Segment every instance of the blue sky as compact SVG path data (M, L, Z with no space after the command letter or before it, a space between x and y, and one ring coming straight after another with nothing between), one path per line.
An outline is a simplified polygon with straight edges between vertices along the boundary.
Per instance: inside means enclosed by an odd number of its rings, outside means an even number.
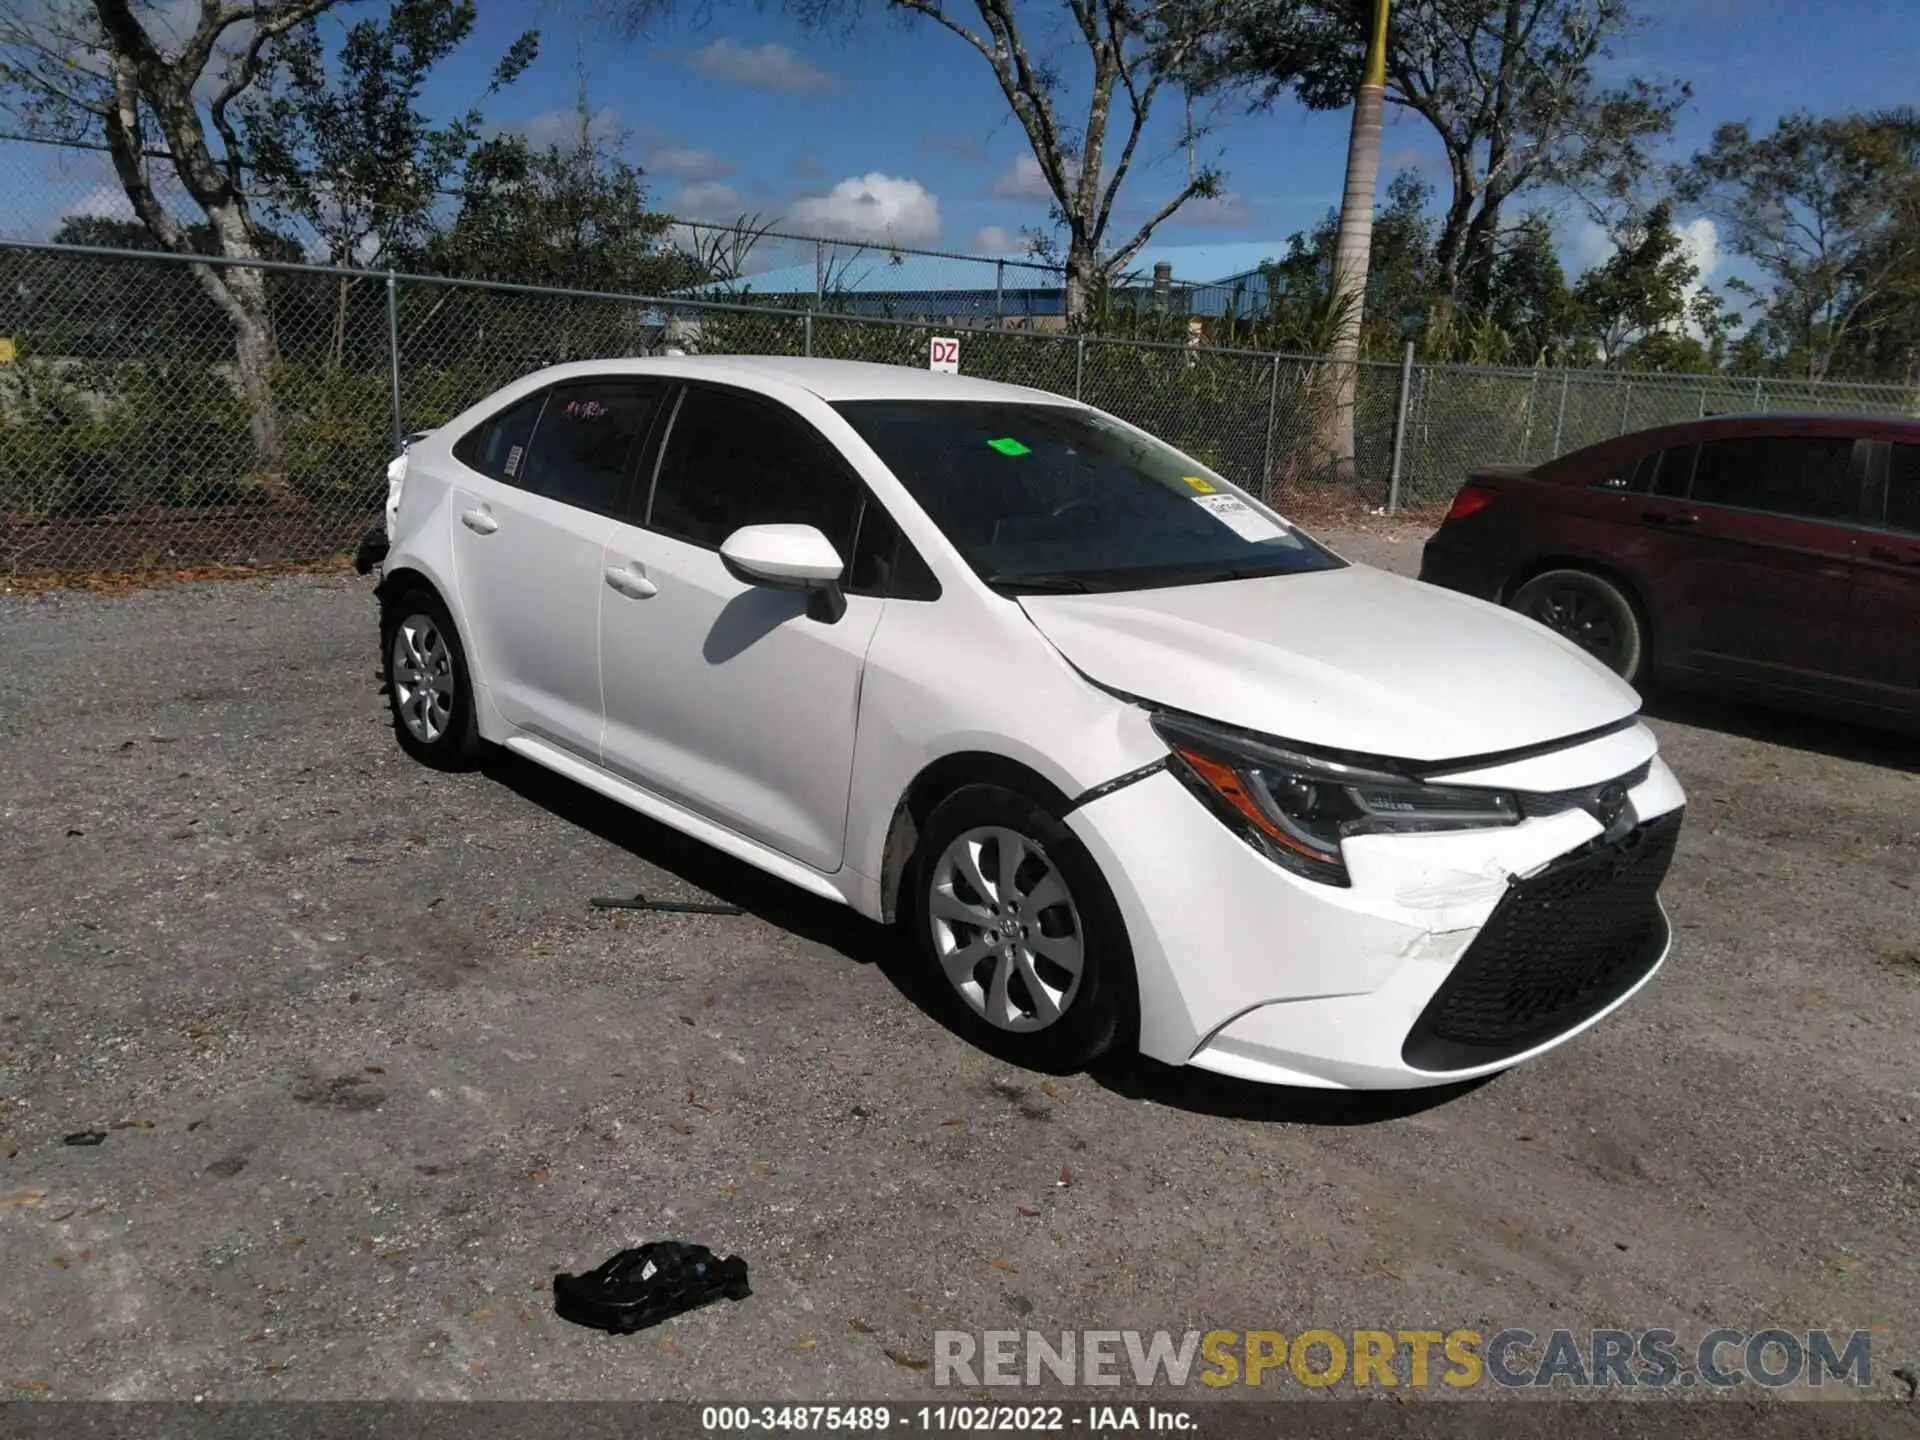
M493 106L499 119L548 125L575 104L583 53L590 103L649 171L654 202L696 218L727 218L752 210L802 230L858 229L866 219L889 217L896 238L970 252L1015 243L1021 226L1044 223L1046 207L1028 148L983 60L959 38L924 21L885 16L878 6L854 33L809 33L777 12L715 2L703 23L663 26L625 45L560 7L544 13L542 58L518 88ZM1909 102L1914 98L1913 59L1920 54L1920 2L1902 0L1643 0L1647 22L1612 63L1621 71L1691 79L1696 97L1682 119L1675 150L1691 151L1723 120L1745 118L1764 125L1788 109L1834 110ZM1183 212L1159 231L1165 242L1274 241L1312 225L1338 201L1348 118L1283 104L1264 114L1220 106L1201 151L1225 170L1227 199ZM1169 107L1128 182L1125 232L1179 187L1187 171L1184 152L1168 153L1181 118ZM1418 119L1389 113L1385 169L1418 168L1443 183L1438 151ZM482 25L461 61L477 70L515 34L517 6L482 0ZM1563 253L1576 269L1604 251L1604 243L1569 212L1563 224ZM1063 5L1033 5L1035 43L1052 34L1066 56ZM1696 246L1724 278L1710 228L1695 226Z
M1027 147L984 61L960 39L925 21L887 16L876 1L858 29L811 34L771 8L710 0L703 23L662 25L630 43L591 19L586 0L482 0L476 34L434 81L429 103L449 111L472 102L496 58L523 27L543 30L542 56L515 88L488 103L489 118L544 134L571 124L583 77L594 121L648 171L652 203L697 219L729 219L750 211L800 231L857 234L884 223L898 241L972 252L1017 246L1021 226L1045 223L1046 203ZM1896 0L1642 0L1648 23L1621 48L1617 70L1691 79L1696 93L1675 143L1680 153L1699 145L1720 120L1746 118L1763 125L1792 107L1822 111L1910 102L1913 57L1920 53L1920 2ZM1171 243L1271 241L1277 253L1290 233L1309 227L1338 200L1348 117L1307 113L1286 102L1264 114L1219 107L1200 153L1224 169L1227 197L1180 213L1157 237ZM1180 120L1169 105L1130 177L1115 240L1183 183L1186 154L1168 153ZM1385 169L1419 168L1440 183L1437 151L1418 120L1389 112ZM39 204L71 208L87 187L85 165L61 164L57 184L35 174ZM1070 87L1076 78L1058 4L1031 4L1033 45L1060 41ZM1576 269L1603 251L1601 243L1569 212L1563 227L1563 254ZM0 202L12 199L16 230L25 204L19 155L6 154ZM1709 227L1695 227L1696 246L1717 280L1726 274Z

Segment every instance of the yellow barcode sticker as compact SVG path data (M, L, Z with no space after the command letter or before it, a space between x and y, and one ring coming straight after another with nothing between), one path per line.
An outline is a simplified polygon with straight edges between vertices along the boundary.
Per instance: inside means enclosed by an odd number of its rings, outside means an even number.
M1189 475L1181 477L1184 481L1199 494L1211 494L1216 493L1218 487L1201 477Z

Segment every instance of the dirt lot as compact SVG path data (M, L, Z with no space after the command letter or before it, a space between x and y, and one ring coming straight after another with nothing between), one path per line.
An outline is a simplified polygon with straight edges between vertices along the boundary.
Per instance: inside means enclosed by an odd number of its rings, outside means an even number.
M391 740L377 687L366 582L308 576L104 595L63 593L0 599L0 1106L0 1393L57 1397L925 1397L935 1328L1475 1327L1874 1328L1874 1391L1899 1398L1920 1358L1920 745L1830 725L1666 701L1655 722L1693 803L1668 893L1678 937L1668 970L1642 998L1587 1038L1468 1093L1397 1106L1256 1089L1149 1066L1052 1081L988 1060L930 1021L895 985L885 934L519 765L446 778L408 764ZM757 1294L620 1342L568 1327L549 1314L548 1279L644 1238L691 1237L749 1258ZM632 892L738 901L744 917L597 915L586 899ZM1359 557L1411 568L1417 537L1330 537Z

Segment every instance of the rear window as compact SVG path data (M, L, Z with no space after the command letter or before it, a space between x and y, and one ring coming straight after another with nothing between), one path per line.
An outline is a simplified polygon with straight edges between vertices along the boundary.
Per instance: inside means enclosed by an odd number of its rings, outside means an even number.
M541 391L516 402L468 431L453 447L453 455L464 465L493 479L516 485L521 484L527 448L547 397L548 391Z

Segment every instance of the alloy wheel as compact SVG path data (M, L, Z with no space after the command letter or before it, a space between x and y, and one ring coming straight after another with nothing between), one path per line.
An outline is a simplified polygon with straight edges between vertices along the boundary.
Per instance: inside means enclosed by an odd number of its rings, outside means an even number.
M1064 877L1037 843L1011 828L984 825L963 832L948 845L932 868L927 911L936 953L945 976L971 1010L999 1029L1022 1033L1044 1029L1059 1020L1075 999L1084 967L1084 930Z
M397 713L409 733L423 744L434 744L445 733L451 718L455 684L451 652L434 619L422 612L407 615L394 630L389 677Z

